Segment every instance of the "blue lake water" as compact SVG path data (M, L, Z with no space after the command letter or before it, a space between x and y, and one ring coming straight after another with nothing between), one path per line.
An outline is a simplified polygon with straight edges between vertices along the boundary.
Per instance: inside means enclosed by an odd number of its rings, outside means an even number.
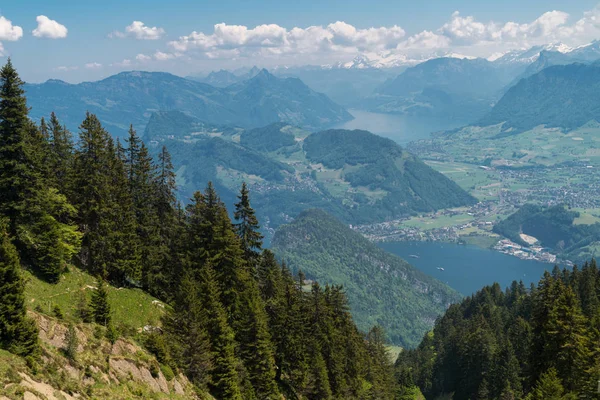
M438 242L390 242L377 244L383 249L393 254L398 255L423 272L436 278L465 295L470 295L485 286L498 282L504 288L508 286L515 280L522 280L528 287L531 282L538 282L545 270L551 271L554 265L530 260L524 260L492 250L470 245L462 245ZM416 255L420 258L412 258L411 255ZM444 267L444 271L437 269Z
M354 119L338 125L334 128L349 129L360 129L367 130L378 135L389 138L402 145L404 145L412 141L430 138L430 133L440 131L449 130L464 125L467 121L462 122L452 121L450 122L446 119L439 119L427 117L377 113L355 109L348 110L354 117Z

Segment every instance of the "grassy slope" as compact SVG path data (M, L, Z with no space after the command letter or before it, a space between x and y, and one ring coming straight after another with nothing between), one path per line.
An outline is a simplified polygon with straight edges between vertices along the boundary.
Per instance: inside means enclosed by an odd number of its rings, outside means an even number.
M76 320L76 308L82 292L89 301L97 280L88 274L76 268L71 268L70 272L64 275L58 284L50 284L39 279L27 272L27 287L26 291L27 303L32 310L41 308L42 312L51 314L55 305L59 306L66 319ZM137 330L147 325L157 325L164 310L164 305L151 296L139 289L130 289L109 287L109 300L112 307L112 318L117 326L124 325Z
M83 292L89 301L96 281L88 274L73 267L56 285L46 283L25 270L27 282L26 301L31 315L39 323L42 348L42 360L35 369L29 369L24 360L0 349L0 398L21 399L27 390L41 398L50 398L48 392L59 398L66 398L70 395L79 395L84 398L141 399L180 399L195 398L192 388L184 377L178 376L174 379L168 375L163 374L164 368L143 348L141 330L145 325L160 325L160 317L165 311L165 305L138 289L119 288L109 287L109 301L112 307L112 318L122 337L113 346L105 339L105 328L92 324L81 324L76 317L76 307ZM75 323L79 345L76 361L67 360L64 355L68 323ZM152 378L157 382L163 381L167 385L169 393L157 390ZM57 304L64 315L60 320L54 316L53 309ZM185 394L175 392L175 385L182 387ZM31 387L31 382L38 387Z

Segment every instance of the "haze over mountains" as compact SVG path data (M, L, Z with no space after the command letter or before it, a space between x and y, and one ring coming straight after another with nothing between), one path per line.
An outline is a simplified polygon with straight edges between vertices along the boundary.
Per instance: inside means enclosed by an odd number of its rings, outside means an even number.
M164 110L180 110L207 123L237 125L249 128L263 126L274 122L285 121L309 129L320 129L352 118L348 112L325 96L312 90L296 78L277 78L264 69L250 79L223 88L217 87L164 73L135 71L121 73L97 82L88 82L74 85L52 79L42 84L30 84L25 87L32 109L31 116L37 120L53 111L75 132L81 121L81 115L88 111L95 113L114 135L123 136L131 123L140 131L144 129L152 112Z

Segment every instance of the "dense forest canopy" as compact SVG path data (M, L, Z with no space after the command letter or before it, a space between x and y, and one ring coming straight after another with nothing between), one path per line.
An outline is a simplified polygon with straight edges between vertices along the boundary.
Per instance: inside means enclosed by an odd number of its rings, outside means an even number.
M143 334L140 339L162 365L187 376L203 398L206 392L219 399L268 399L295 398L322 399L388 399L393 397L395 383L381 328L375 327L365 334L357 329L350 313L345 292L341 286L312 284L310 291L304 291L302 278L294 278L286 266L278 263L270 251L262 249L262 237L246 185L242 185L231 220L227 209L211 182L203 192L197 191L185 208L176 201L176 178L168 151L163 147L155 160L132 127L124 143L113 140L95 115L88 113L81 124L77 141L53 114L36 126L29 118L22 82L9 60L0 73L0 348L26 358L33 372L51 368L45 364L36 325L26 312L22 268L28 269L49 282L57 282L77 267L98 277L90 303L81 307L80 321L104 326L107 338L114 343L121 333L114 327L107 285L141 288L169 305L159 327ZM77 350L71 344L71 356Z
M455 399L561 399L596 398L600 367L598 355L600 274L596 262L592 261L572 270L555 268L552 273L546 272L538 284L527 289L522 283L515 282L503 292L498 284L486 287L458 304L453 305L437 322L432 332L426 335L417 349L402 353L396 363L397 375L403 388L419 387L429 399L453 392Z

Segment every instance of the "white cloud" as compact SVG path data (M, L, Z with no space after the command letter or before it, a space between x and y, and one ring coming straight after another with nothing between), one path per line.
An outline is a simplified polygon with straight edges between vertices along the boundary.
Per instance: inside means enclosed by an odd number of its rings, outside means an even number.
M68 29L63 25L54 20L49 19L47 16L41 15L36 17L37 24L38 24L37 28L32 31L33 36L40 38L59 39L66 38L68 33Z
M90 69L98 69L102 67L102 64L95 62L91 62L93 63L89 63L85 64L85 68Z
M129 59L124 59L123 61L112 64L109 65L112 67L114 66L119 67L129 67L132 65L132 61Z
M445 48L450 47L451 39L443 35L437 34L433 32L429 31L423 31L415 35L411 36L404 41L399 44L397 48L398 50L417 49L436 49Z
M165 53L160 51L156 51L154 55L154 59L161 61L169 60L174 58L178 55L171 53Z
M178 52L197 50L209 56L215 56L222 53L229 54L233 51L239 54L264 54L268 55L295 54L301 54L319 52L343 52L384 50L396 47L405 35L405 31L399 26L360 29L341 21L337 21L326 26L312 26L305 28L294 27L290 30L275 24L260 25L252 28L240 25L228 25L224 23L216 24L212 33L194 32L168 44Z
M53 69L56 71L63 72L67 72L77 70L80 68L77 66L60 66Z
M531 21L481 21L471 15L464 15L457 11L450 15L447 22L435 29L426 30L408 35L399 25L359 28L340 20L326 25L287 28L276 24L265 24L252 27L222 23L215 24L210 32L194 31L168 43L169 50L161 49L152 54L139 54L134 59L140 63L169 60L185 56L187 60L198 59L221 60L221 64L247 59L249 63L259 63L266 65L325 63L349 60L360 54L399 59L425 59L437 54L455 53L470 56L488 57L495 53L501 54L509 50L522 49L537 45L560 42L572 47L600 38L600 6L584 13L580 19L574 19L565 12L557 10L547 11ZM142 22L136 21L126 28L125 32L114 32L111 37L135 37L139 39L155 39L165 34L161 28L148 28Z
M158 27L150 27L146 26L143 22L139 21L133 21L130 25L125 28L125 32L116 31L109 34L109 37L114 38L120 38L131 37L140 40L157 40L161 38L165 33L165 29Z
M141 54L141 53L136 56L136 60L143 63L144 62L150 61L152 58L153 57L143 54Z
M16 41L20 39L23 35L23 29L19 26L13 25L11 21L7 19L3 16L0 16L0 40L12 41Z

